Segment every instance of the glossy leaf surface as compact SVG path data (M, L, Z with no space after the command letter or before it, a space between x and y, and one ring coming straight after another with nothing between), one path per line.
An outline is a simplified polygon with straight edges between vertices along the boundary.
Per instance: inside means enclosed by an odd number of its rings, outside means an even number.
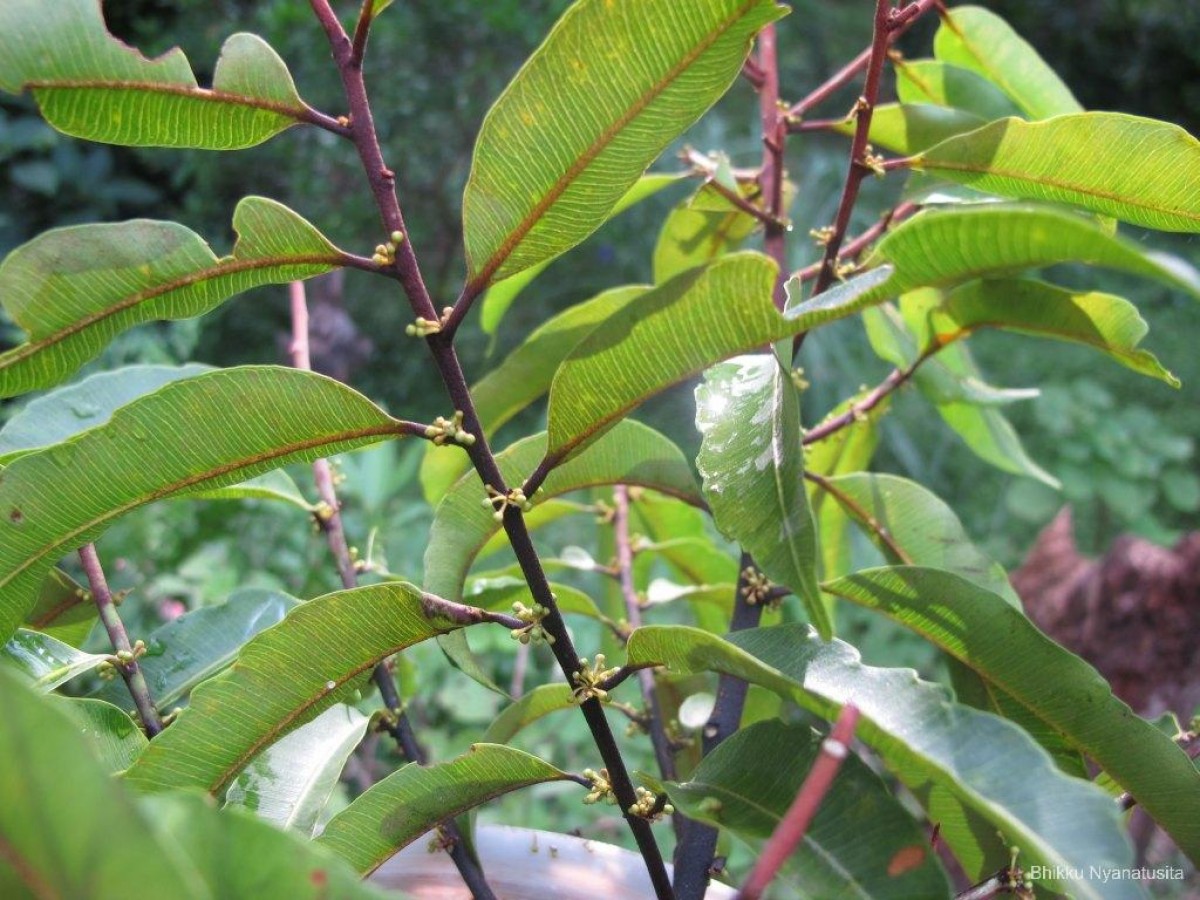
M470 282L481 287L558 255L594 231L662 150L716 101L738 75L757 30L785 13L774 0L702 0L682 6L670 0L582 0L572 5L499 98L482 125L464 198L464 229Z
M86 653L45 634L21 628L14 633L0 651L0 660L23 673L37 690L48 692L79 675L94 669L107 660L107 655Z

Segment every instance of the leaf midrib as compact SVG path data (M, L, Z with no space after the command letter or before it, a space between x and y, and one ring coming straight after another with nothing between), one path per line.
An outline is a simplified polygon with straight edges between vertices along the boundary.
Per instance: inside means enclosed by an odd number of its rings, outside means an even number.
M33 80L25 83L25 87L33 91L90 90L114 92L138 92L168 94L207 102L246 106L277 114L300 122L304 121L308 110L303 106L291 106L282 102L219 90L179 84L130 80L111 81L100 79L64 79L60 80Z
M745 0L733 14L712 31L630 106L626 113L601 132L597 138L556 181L539 201L508 235L468 285L470 291L480 291L490 282L491 278L517 248L545 213L630 123L640 115L737 22L744 17L761 0Z
M279 257L219 263L131 295L110 306L87 315L42 338L25 342L0 356L0 371L22 361L39 352L63 341L112 316L175 291L226 275L235 275L242 272L288 265L343 265L344 259L340 252L327 255L315 254L291 257Z

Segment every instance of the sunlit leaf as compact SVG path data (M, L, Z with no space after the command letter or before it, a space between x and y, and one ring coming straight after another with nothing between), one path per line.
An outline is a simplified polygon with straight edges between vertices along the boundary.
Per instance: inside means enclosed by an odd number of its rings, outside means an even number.
M186 56L178 47L151 61L107 32L97 0L5 0L0 9L0 90L15 94L30 89L46 120L61 132L99 142L138 146L188 147L229 150L253 146L308 118L310 110L300 98L283 61L262 39L250 34L237 34L226 40L215 68L211 90L199 87Z
M347 859L361 874L369 874L396 852L441 822L502 794L534 784L567 779L567 774L538 758L514 749L494 744L475 744L463 755L444 763L427 766L410 764L374 785L328 823L318 842Z
M714 0L682 6L672 0L582 0L571 7L502 94L482 125L464 198L464 227L470 284L480 288L558 255L595 230L661 151L719 98L739 73L756 32L786 11L773 0Z
M804 455L800 440L800 415L798 389L772 353L740 357L709 369L696 393L697 427L703 438L697 462L715 522L725 536L741 545L754 559L755 565L773 582L786 586L801 599L811 620L825 639L832 635L832 619L817 585L817 534L803 479Z
M1141 226L1167 231L1200 232L1200 142L1177 125L1119 113L1082 113L1031 123L1012 118L994 122L975 131L948 139L914 158L913 167L997 196L1068 203Z
M1034 120L1078 112L1083 109L1069 89L1029 43L1022 38L999 16L979 6L957 6L946 11L934 40L934 53L939 60L972 70L1000 88Z
M761 223L757 218L738 208L726 199L712 185L706 185L695 195L678 204L665 219L654 248L653 261L654 282L659 284L691 268L709 263L726 254L737 250Z
M233 222L239 238L232 255L219 259L197 234L176 223L140 220L116 224L79 225L49 231L13 251L0 265L0 302L13 321L28 333L27 341L0 355L0 395L10 396L61 382L94 357L119 333L148 320L189 318L209 311L230 297L254 287L309 278L341 265L345 256L299 215L271 200L251 196L238 203Z
M876 107L872 116L869 138L871 145L904 155L913 155L956 135L972 131L982 126L987 121L969 112L923 103L883 104ZM835 126L834 131L852 136L855 126L853 119Z
M185 787L199 788L219 795L260 752L310 720L365 683L375 665L405 647L460 627L425 608L419 589L401 582L387 582L326 595L296 607L277 625L255 636L243 646L234 664L222 674L203 683L192 692L190 705L166 731L159 735L126 775L139 788L152 791Z
M971 114L984 122L1002 118L1021 115L1021 111L1002 90L972 69L933 59L919 59L908 61L900 60L895 63L897 95L902 104L933 104Z
M21 457L6 468L0 487L0 636L8 637L34 605L45 575L60 556L96 538L114 519L144 504L191 490L233 484L288 463L341 452L400 434L400 424L358 393L330 379L312 373L276 367L247 367L219 371L172 383L116 412L108 423L67 442ZM229 428L235 410L237 428Z
M877 898L949 897L950 886L923 832L871 769L852 754L844 762L799 845L787 860L781 876L799 896ZM776 718L740 730L718 745L683 784L666 784L671 803L690 818L727 829L755 844L772 836L820 752L823 737L803 724L786 724Z

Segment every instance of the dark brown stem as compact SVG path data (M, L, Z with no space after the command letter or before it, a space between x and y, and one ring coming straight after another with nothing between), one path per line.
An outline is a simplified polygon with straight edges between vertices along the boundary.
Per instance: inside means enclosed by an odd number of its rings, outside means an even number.
M309 0L328 37L350 107L353 137L386 232L398 231L407 233L396 189L394 173L385 166L360 65L352 65L352 45L327 0ZM615 794L641 853L658 900L670 900L674 896L658 847L648 821L627 811L638 801L616 740L598 700L592 698L579 705L608 772ZM467 450L481 482L505 494L508 490L484 434L471 394L452 342L454 327L445 328L425 339L456 411L462 411L464 428L477 439ZM510 505L503 515L503 526L535 601L549 610L542 626L555 638L551 648L569 683L582 666L554 598L520 510ZM397 248L393 269L416 315L428 319L439 319L422 277L411 240L404 240Z
M314 479L322 507L317 519L335 561L343 588L348 590L357 587L357 571L347 542L340 512L340 504L328 459L321 458L313 462ZM384 720L384 727L409 761L424 765L429 761L427 755L417 739L387 663L383 661L373 669L372 678L379 689L384 708L391 713L392 720ZM290 298L293 336L291 350L293 367L307 371L312 371L309 336L309 319L304 284L300 280L290 283ZM471 857L455 822L451 820L442 825L449 841L448 852L466 884L476 898L495 898L478 863Z
M850 745L860 712L853 704L847 704L842 709L828 738L823 741L820 752L792 804L766 843L749 877L737 896L737 900L758 900L791 854L804 838L806 832L832 785L838 771L850 751Z
M787 222L774 216L764 208L755 204L738 192L710 178L707 184L739 210L748 214L764 224L786 229Z
M631 629L637 629L642 625L641 607L633 579L633 555L629 525L629 504L628 487L619 484L614 490L614 507L613 523L621 588L626 610L626 618ZM648 719L646 729L649 733L661 776L666 780L676 780L675 762L658 698L654 673L648 669L640 669L637 674Z
M115 652L124 659L118 658L112 663L125 681L147 735L152 738L163 731L163 723L155 706L147 683L134 655L134 650L118 612L94 544L90 543L81 548L78 552L100 620L108 635Z

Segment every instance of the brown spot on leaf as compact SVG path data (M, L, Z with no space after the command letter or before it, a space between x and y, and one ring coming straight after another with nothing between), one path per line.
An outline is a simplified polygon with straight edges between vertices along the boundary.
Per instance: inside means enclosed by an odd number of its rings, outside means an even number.
M9 514L9 520L14 524L21 524L24 519L24 513L18 508L13 507Z
M902 848L893 855L887 866L887 873L889 877L898 877L918 867L924 862L926 855L926 848L920 845L911 845Z

